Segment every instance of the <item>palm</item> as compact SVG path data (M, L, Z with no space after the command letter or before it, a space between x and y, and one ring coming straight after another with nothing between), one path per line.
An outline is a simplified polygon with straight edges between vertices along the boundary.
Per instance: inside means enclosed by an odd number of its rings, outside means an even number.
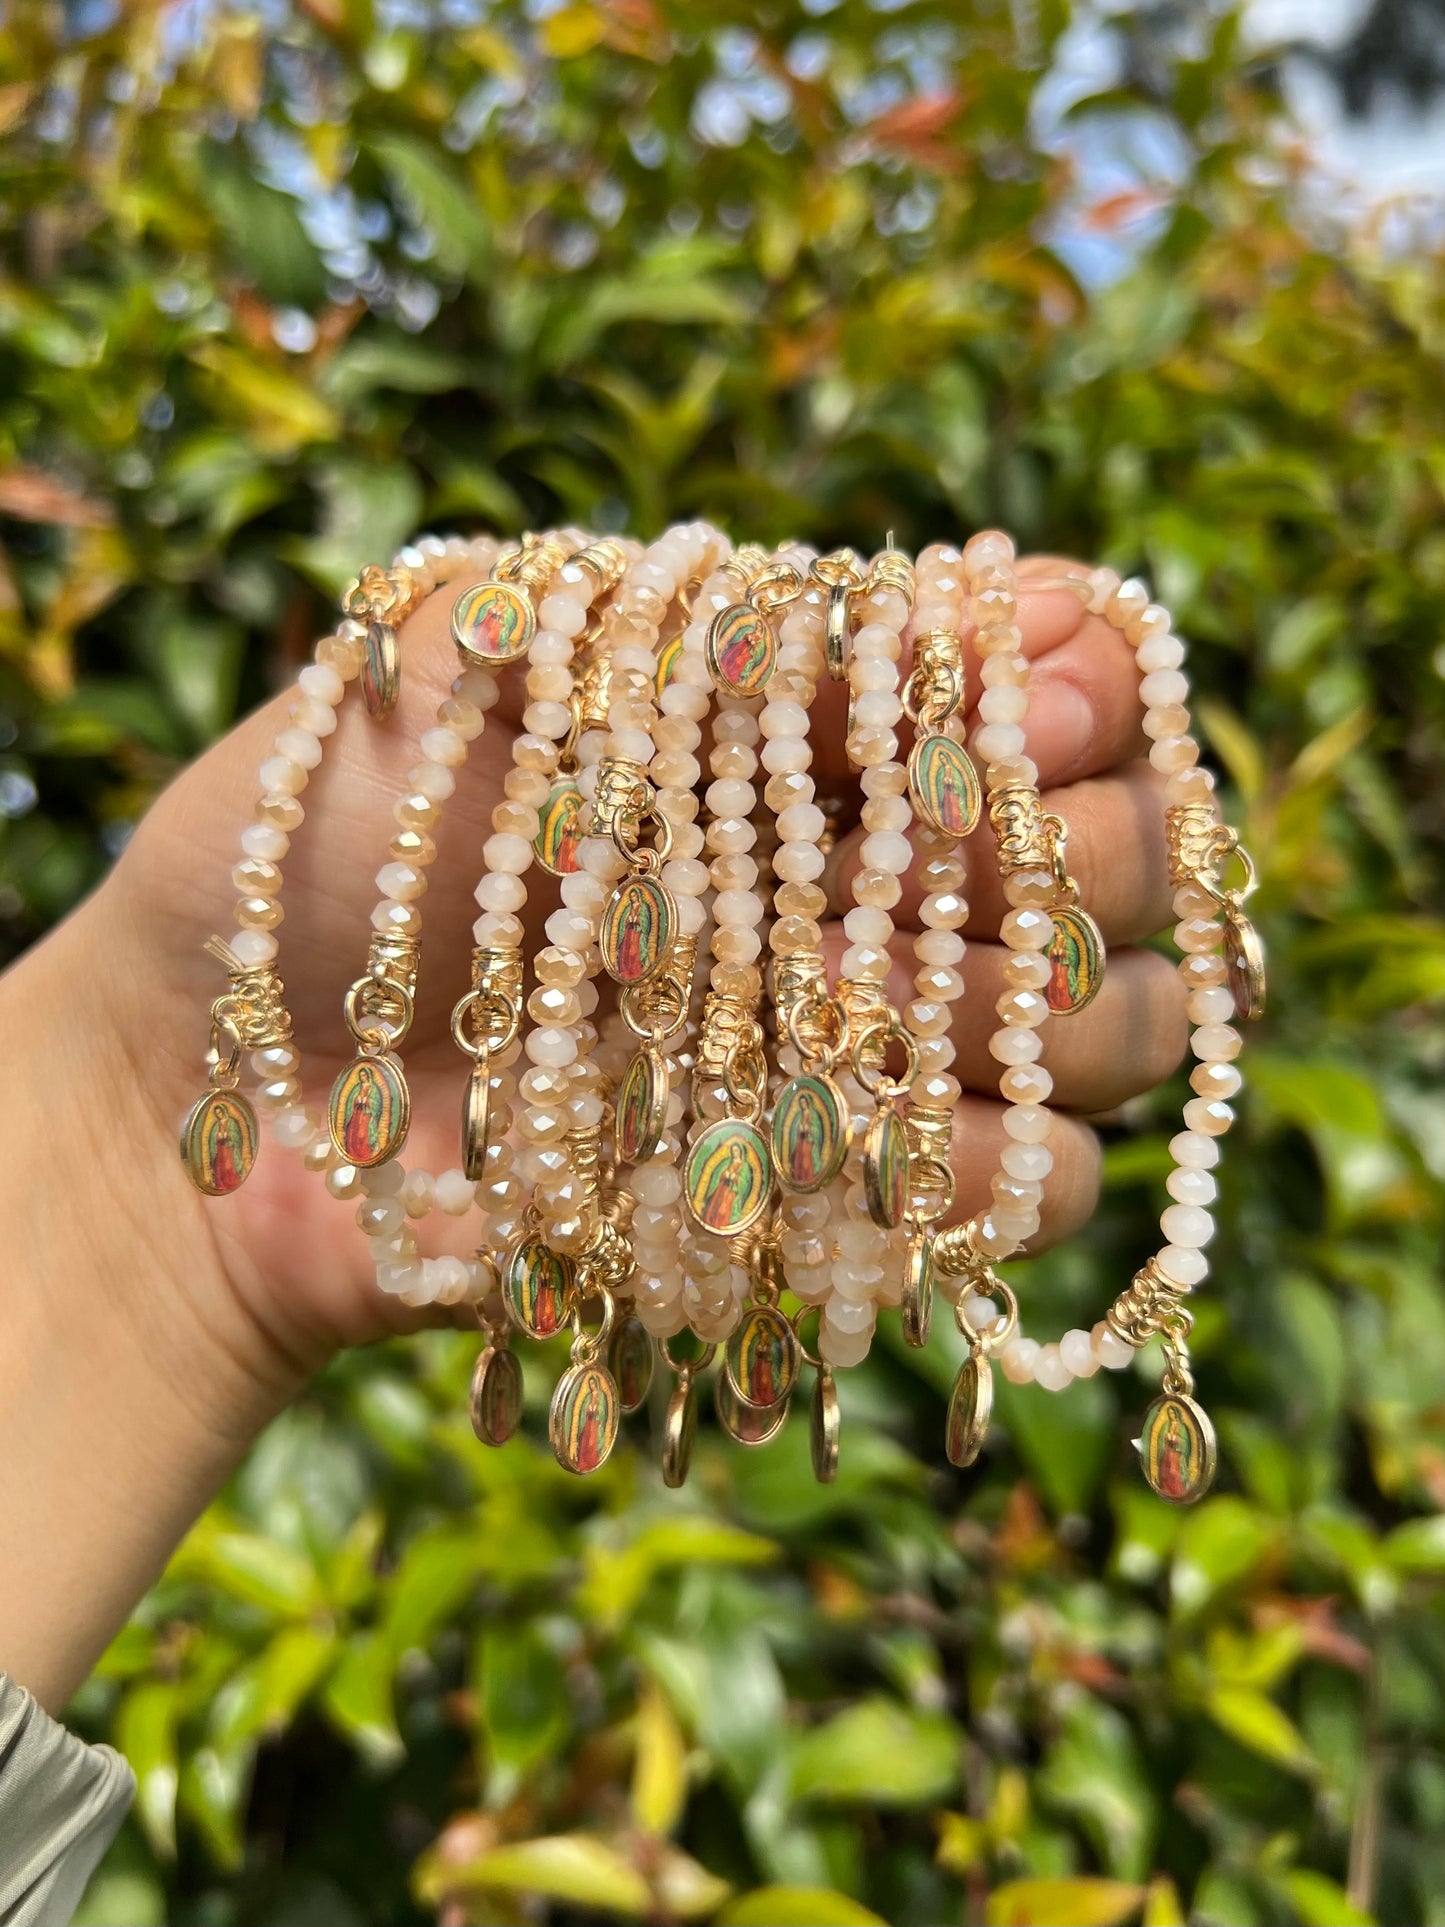
M201 949L208 935L233 930L235 891L229 876L256 797L256 772L285 716L285 696L248 718L197 762L160 798L127 850L110 887L144 936L156 1018L154 1090L158 1144L168 1190L209 1227L230 1280L267 1327L307 1354L414 1327L421 1318L375 1290L368 1247L349 1205L337 1202L295 1155L264 1140L253 1177L234 1198L212 1203L194 1197L174 1154L174 1124L202 1087L209 1005L225 986L221 968ZM307 815L287 858L279 966L298 1044L308 1106L315 1112L352 1049L341 1011L346 987L365 967L377 872L394 830L390 810L456 666L443 634L450 597L443 591L407 625L401 700L386 725L373 725L353 693L342 706L322 764L302 796ZM449 1010L466 985L480 848L509 763L515 710L494 711L444 812L424 911L424 968L404 1060L416 1107L406 1157L435 1171L455 1165L463 1063L449 1034ZM465 1251L466 1221L430 1221L429 1248Z
M96 908L121 913L138 973L138 999L154 1014L153 1135L165 1201L157 1222L183 1222L219 1264L241 1302L292 1357L314 1363L333 1349L426 1322L374 1288L368 1247L352 1216L292 1154L265 1143L255 1174L236 1198L210 1205L190 1189L174 1153L173 1126L201 1087L209 1005L224 984L203 940L233 928L232 866L255 799L256 771L284 717L283 697L239 726L171 786L146 819ZM1184 1036L1179 988L1163 959L1117 947L1154 931L1169 914L1161 837L1141 826L1158 818L1157 781L1142 762L1133 665L1120 638L1066 595L1026 598L1025 647L1036 661L1034 750L1045 782L1068 784L1049 799L1076 823L1070 859L1114 949L1104 988L1086 1025L1056 1027L1056 1099L1065 1108L1100 1110L1155 1082L1177 1062ZM364 970L379 869L392 833L390 809L456 667L445 629L454 589L439 591L404 629L402 697L390 722L378 728L349 696L323 763L301 798L308 812L287 859L280 965L313 1110L352 1051L341 1008L346 986ZM518 725L521 677L513 674L444 811L423 911L425 938L416 1016L404 1053L415 1106L406 1159L436 1171L457 1163L457 1117L464 1068L449 1033L450 1008L465 988L480 859ZM1000 1132L995 1065L985 1049L1002 952L991 942L1002 907L985 829L969 868L973 905L967 996L959 1009L957 1070L967 1090L955 1140L960 1209L984 1205ZM1062 1119L1044 1234L1059 1237L1088 1215L1096 1190L1097 1156L1089 1131ZM825 683L814 708L819 790L846 790L844 688ZM466 1251L467 1220L429 1221L428 1248ZM1054 696L1083 691L1096 722L1081 742ZM538 889L530 912L537 927L556 897ZM900 966L910 958L909 937L899 935Z

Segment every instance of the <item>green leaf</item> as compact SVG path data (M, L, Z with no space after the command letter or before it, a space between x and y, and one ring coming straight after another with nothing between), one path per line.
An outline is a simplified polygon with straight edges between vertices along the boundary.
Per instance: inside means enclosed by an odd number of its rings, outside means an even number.
M1115 1710L1090 1697L1082 1697L1066 1710L1062 1732L1048 1752L1038 1779L1038 1791L1048 1804L1079 1817L1108 1871L1129 1879L1141 1878L1148 1870L1157 1810L1150 1777L1144 1770L1136 1741L1127 1721Z
M1252 1576L1278 1543L1279 1524L1232 1495L1219 1495L1193 1509L1180 1530L1171 1575L1171 1604L1180 1617L1195 1615L1222 1590Z
M246 1803L250 1788L254 1749L248 1744L225 1749L204 1745L188 1753L182 1761L179 1788L180 1808L201 1832L215 1861L228 1872L238 1872L245 1859L244 1823Z
M1402 1178L1403 1166L1384 1115L1377 1090L1363 1072L1341 1061L1255 1052L1250 1063L1251 1082L1275 1115L1304 1129L1314 1146L1328 1184L1334 1222L1340 1228L1374 1208Z
M174 1858L176 1849L175 1820L179 1778L177 1732L180 1713L180 1687L174 1681L144 1681L128 1689L121 1701L115 1728L116 1744L129 1763L137 1779L135 1811L153 1851L164 1859Z
M575 1833L528 1840L493 1848L455 1864L428 1855L419 1865L416 1878L417 1895L426 1904L437 1904L447 1893L459 1891L498 1891L566 1903L639 1918L652 1912L652 1896L647 1882L631 1861L610 1844L590 1834Z
M600 1543L587 1547L585 1578L576 1598L582 1615L613 1625L625 1619L658 1573L673 1567L707 1564L756 1565L773 1562L779 1550L770 1540L715 1519L687 1515L650 1522L629 1545L618 1546Z
M1306 1741L1284 1711L1261 1692L1250 1687L1219 1683L1206 1690L1204 1705L1210 1716L1225 1732L1255 1753L1288 1770L1308 1776L1317 1772L1317 1763Z
M1112 1423L1115 1411L1113 1396L1102 1375L1073 1383L1069 1400L1057 1398L1035 1386L1015 1387L996 1370L994 1374L994 1421L1010 1440L1056 1516L1085 1511L1102 1481L1113 1449Z
M667 1699L654 1682L644 1680L639 1696L636 1720L636 1745L631 1792L631 1807L638 1825L653 1834L669 1835L681 1819L687 1800L686 1740Z
M424 1650L437 1628L446 1621L472 1590L485 1565L486 1549L478 1532L467 1526L443 1525L417 1535L407 1547L387 1587L381 1629L393 1653L398 1657L410 1650Z
M257 1606L273 1615L293 1617L309 1614L321 1604L320 1584L314 1568L302 1554L260 1535L225 1529L208 1518L198 1526L176 1555L171 1570L176 1576L197 1578L217 1587L231 1598Z
M1374 1927L1375 1916L1359 1909L1337 1883L1313 1869L1293 1868L1278 1877L1277 1883L1302 1927Z
M672 1843L665 1840L658 1845L654 1861L649 1865L649 1876L655 1891L658 1916L671 1919L692 1920L714 1915L732 1891L731 1883L710 1872L698 1861Z
M395 1720L392 1685L393 1673L392 1655L384 1641L375 1632L355 1631L344 1644L339 1661L323 1688L322 1705L329 1718L356 1746L365 1758L378 1767L393 1764L405 1750Z
M1019 1879L996 1888L989 1896L986 1916L988 1927L1087 1927L1120 1927L1141 1907L1146 1890L1140 1885L1104 1879L1072 1877Z
M522 1620L513 1625L499 1623L485 1627L480 1636L474 1673L480 1691L482 1727L490 1770L489 1797L497 1805L512 1797L518 1782L533 1766L556 1752L571 1724L571 1706L559 1652L535 1621Z
M958 1783L960 1737L951 1722L940 1715L918 1713L889 1700L876 1697L862 1701L798 1738L792 1748L791 1785L795 1798L837 1801L872 1801L884 1806L922 1805L945 1799Z
M451 161L432 146L402 133L372 135L367 145L385 171L398 198L412 220L427 229L434 246L434 258L445 272L482 281L491 257L491 230L474 192Z
M717 1917L716 1927L887 1927L880 1917L847 1895L829 1889L794 1886L765 1886L736 1897Z

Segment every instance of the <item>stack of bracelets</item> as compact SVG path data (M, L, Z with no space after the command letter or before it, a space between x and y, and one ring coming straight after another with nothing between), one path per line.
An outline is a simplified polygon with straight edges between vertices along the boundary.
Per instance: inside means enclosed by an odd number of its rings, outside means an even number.
M733 547L716 529L689 523L651 544L566 530L508 541L423 538L351 585L340 622L302 672L235 869L237 931L208 945L230 976L212 1011L208 1088L186 1117L180 1149L191 1179L211 1197L235 1191L255 1164L259 1113L337 1199L352 1201L382 1289L411 1305L473 1303L486 1340L471 1387L471 1421L482 1442L501 1445L520 1423L523 1384L512 1337L574 1336L548 1421L557 1460L576 1474L596 1471L649 1391L658 1350L673 1379L662 1432L665 1482L685 1480L707 1368L719 1423L741 1444L762 1444L780 1432L805 1365L812 1373L811 1452L818 1479L835 1477L840 1436L834 1372L866 1356L879 1313L897 1309L907 1343L923 1347L939 1290L967 1346L947 1410L946 1453L960 1467L976 1459L989 1422L993 1368L1056 1392L1161 1337L1165 1374L1137 1441L1148 1483L1165 1498L1195 1501L1214 1477L1214 1429L1192 1392L1189 1295L1206 1278L1219 1147L1240 1082L1238 1021L1258 1017L1265 997L1261 946L1242 908L1254 878L1190 733L1183 646L1143 586L1105 569L1061 571L1029 586L1071 591L1134 647L1151 762L1162 774L1171 883L1195 1064L1160 1223L1164 1240L1097 1324L1044 1345L1021 1335L1016 1293L996 1270L1036 1234L1051 1156L1044 1027L1087 1006L1105 972L1104 944L1068 872L1064 823L1044 810L1025 740L1029 677L1017 615L1013 543L997 531L907 557ZM324 1120L307 1106L277 963L283 858L349 683L381 724L398 697L400 623L448 581L458 671L396 802L365 966L343 998L355 1056L333 1084ZM401 1164L412 1106L403 1062L420 962L420 908L439 818L508 672L525 676L526 704L483 855L469 989L452 1014L462 1106L458 1164L436 1175ZM1004 981L993 1038L1006 1141L987 1211L945 1229L955 1201L949 1137L960 1094L949 1007L964 991L964 839L988 816L1004 891ZM861 781L863 838L837 975L830 983L822 942L827 856L837 826L810 773L809 706L825 677L849 685L848 760ZM890 1000L891 911L912 867L922 896L911 1002ZM422 1256L413 1224L431 1212L480 1215L474 1258ZM529 874L546 895L545 946L527 963L523 947ZM965 643L980 663L982 693L966 736Z

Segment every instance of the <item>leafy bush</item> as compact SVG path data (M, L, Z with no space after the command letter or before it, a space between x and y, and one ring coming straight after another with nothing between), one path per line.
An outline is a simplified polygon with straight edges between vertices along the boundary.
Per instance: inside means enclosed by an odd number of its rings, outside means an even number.
M1445 269L1433 254L1383 254L1368 236L1306 232L1265 82L1240 53L1234 16L1187 9L1091 28L1058 5L679 0L158 7L14 9L0 55L0 921L13 951L87 888L158 785L302 652L342 578L422 524L658 524L705 512L744 535L920 542L998 520L1038 544L1147 572L1194 642L1203 713L1262 874L1275 987L1197 1336L1202 1393L1221 1426L1219 1491L1182 1518L1142 1488L1127 1441L1158 1363L1057 1399L1006 1387L984 1469L961 1478L940 1453L948 1343L921 1357L889 1346L845 1383L842 1478L813 1486L800 1422L756 1456L705 1439L690 1489L670 1496L641 1451L579 1488L533 1443L482 1453L461 1416L471 1346L443 1336L344 1359L264 1438L80 1695L73 1717L133 1759L141 1800L85 1906L92 1923L496 1922L614 1916L728 1922L1445 1921L1445 1466L1441 921ZM1027 1268L1039 1328L1089 1321L1148 1247L1170 1111L1167 1093L1110 1132L1104 1210L1086 1242ZM1115 58L1115 83L1040 84L1080 37ZM551 1371L529 1365L534 1422Z

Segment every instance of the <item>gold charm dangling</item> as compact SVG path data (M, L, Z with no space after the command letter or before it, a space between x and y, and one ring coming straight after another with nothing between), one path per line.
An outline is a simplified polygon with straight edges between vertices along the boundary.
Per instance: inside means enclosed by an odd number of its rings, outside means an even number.
M579 867L578 849L587 832L587 805L574 775L568 770L555 775L540 814L540 825L533 846L540 866L552 876L573 875Z
M845 548L813 560L809 572L810 579L828 590L825 619L825 659L830 680L846 680L852 632L851 595L863 585L864 577L857 555L850 549Z
M344 1004L345 1018L359 1053L334 1081L328 1105L329 1132L337 1153L354 1167L373 1168L399 1153L410 1124L410 1095L400 1059L393 1054L409 1032L414 1008L411 985L388 973L387 965L374 943L371 971L350 986Z
M533 1228L523 1232L507 1253L502 1274L502 1291L507 1311L513 1323L528 1336L541 1341L556 1335L574 1314L576 1273L572 1258L549 1248Z
M780 1022L802 1061L801 1070L785 1083L775 1099L771 1132L772 1160L783 1190L808 1196L826 1188L839 1175L851 1144L852 1128L847 1102L832 1074L837 1055L848 1047L848 1018L841 1004L827 996L820 982L810 977L803 993L779 1008Z
M667 820L659 816L656 847L644 850L638 843L645 821L656 814L654 789L643 766L627 758L609 757L599 766L592 834L610 837L631 871L616 884L602 916L597 940L607 973L626 988L645 983L665 966L678 932L678 912L673 896L657 875L670 849L671 833Z
M208 1197L228 1196L243 1184L254 1166L258 1141L258 1124L253 1106L238 1090L242 1040L232 1017L213 1013L211 1032L209 1088L192 1106L181 1127L179 1151L193 1185Z
M453 1008L450 1031L458 1048L474 1062L463 1093L461 1124L461 1166L467 1178L474 1182L483 1178L494 1125L491 1097L491 1062L493 1053L501 1054L515 1042L520 1026L523 969L521 952L512 948L476 946L472 953L472 986Z
M774 1302L763 1300L747 1307L725 1346L723 1373L737 1399L746 1407L767 1411L788 1400L798 1379L800 1355L793 1326Z
M523 1383L520 1362L509 1346L509 1336L500 1297L500 1281L495 1260L482 1248L475 1257L489 1275L489 1286L477 1299L477 1315L487 1341L477 1360L469 1387L468 1410L473 1432L481 1443L494 1447L502 1446L514 1435L522 1419Z
M451 634L460 654L471 665L489 668L514 660L527 649L536 631L537 619L529 596L510 582L495 578L462 591L454 603L451 615Z
M247 966L223 938L212 936L203 948L225 966L230 979L229 989L212 1002L207 1091L192 1105L180 1129L180 1154L191 1182L207 1196L221 1197L237 1190L253 1170L258 1148L258 1124L253 1105L237 1090L244 1052L268 1051L290 1044L292 1031L281 982L272 963Z
M1157 1495L1176 1504L1193 1505L1205 1495L1214 1480L1217 1464L1217 1443L1212 1421L1195 1397L1187 1343L1190 1315L1179 1307L1162 1323L1165 1367L1160 1394L1147 1409L1139 1438L1134 1441L1147 1482Z
M1055 926L1045 957L1050 973L1042 994L1051 1012L1065 1016L1083 1009L1101 988L1107 961L1105 943L1096 921L1080 906L1078 885L1067 870L1067 827L1062 818L1044 812L1038 790L1030 784L1009 784L992 792L987 809L996 839L1000 873L1006 878L1025 872L1043 872L1052 877L1053 888L1046 909Z
M605 1291L598 1294L604 1307L600 1331L589 1334L582 1325L582 1303L580 1294L573 1309L574 1339L570 1364L556 1386L549 1413L549 1436L555 1456L564 1469L584 1477L600 1469L610 1454L618 1436L621 1412L618 1388L609 1370L597 1360L609 1340L615 1311L611 1294Z
M705 1127L689 1148L685 1165L684 1196L689 1214L700 1228L723 1237L749 1229L768 1207L772 1189L772 1167L767 1143L755 1125L742 1119L723 1118Z
M830 1484L836 1480L839 1462L841 1421L840 1409L834 1374L830 1367L822 1366L816 1376L810 1414L810 1444L813 1472L817 1483Z
M780 563L764 567L749 578L744 600L719 610L709 625L705 645L706 665L717 689L743 700L762 696L777 664L778 642L771 620L772 611L795 599L803 590L804 578L792 564ZM741 552L732 559L738 564Z
M644 983L631 985L621 993L620 1008L625 1024L641 1044L619 1081L614 1104L614 1155L617 1163L642 1164L654 1155L666 1131L671 1088L665 1045L686 1028L697 952L697 936L678 933L665 966Z
M799 1355L815 1372L809 1424L810 1454L815 1481L828 1485L836 1479L839 1461L841 1418L835 1375L832 1368L816 1351L809 1348L802 1336L803 1323L811 1316L822 1317L817 1306L805 1303L793 1318L792 1327Z
M690 1467L697 1426L697 1378L712 1362L716 1349L713 1343L705 1344L698 1359L679 1362L672 1357L669 1340L662 1340L662 1357L674 1374L674 1383L664 1419L661 1464L663 1483L671 1489L680 1488L686 1481Z
M935 1289L934 1267L932 1251L933 1235L930 1229L916 1224L910 1231L905 1257L905 1272L901 1311L901 1325L905 1342L913 1348L926 1347L930 1331Z
M1011 1287L986 1268L971 1274L955 1310L956 1322L970 1349L959 1370L950 1396L945 1429L945 1451L951 1463L965 1469L975 1463L984 1442L991 1414L993 1392L991 1354L1005 1344L1018 1327L1018 1305ZM1003 1298L1005 1309L982 1332L974 1327L965 1309L970 1292Z
M969 835L981 819L984 797L978 773L962 742L946 728L964 708L966 694L961 637L949 630L932 630L915 639L913 667L904 692L904 711L915 724L916 736L908 764L909 786L915 814L938 833L960 841Z
M468 1409L472 1428L479 1441L490 1446L501 1446L515 1434L521 1420L523 1387L521 1367L516 1355L509 1349L505 1333L489 1334L487 1345L479 1356L470 1384Z
M615 1382L623 1415L628 1417L639 1410L645 1402L653 1379L655 1366L655 1348L652 1338L635 1313L629 1313L618 1321L608 1347L608 1367Z
M1067 827L1062 818L1050 813L1041 819L1047 837L1055 883L1055 896L1048 909L1055 928L1046 955L1051 975L1043 994L1051 1012L1062 1015L1075 1014L1090 1004L1102 985L1106 964L1105 942L1096 920L1080 906L1078 886L1066 867Z
M951 1109L937 1109L913 1102L908 1113L907 1126L910 1148L910 1185L907 1242L904 1259L904 1280L900 1307L902 1335L910 1346L921 1348L928 1343L936 1286L935 1227L954 1206L956 1185L949 1157L953 1119Z
M1265 1012L1267 987L1264 951L1258 932L1242 907L1258 885L1255 863L1235 832L1220 821L1212 802L1172 805L1166 811L1170 877L1176 889L1192 885L1204 891L1223 912L1222 939L1226 979L1239 1021L1258 1020ZM1221 873L1231 858L1236 858L1242 870L1242 881L1234 887L1223 888Z
M763 1443L779 1430L798 1379L802 1353L794 1326L779 1308L780 1260L777 1236L767 1229L735 1244L734 1259L746 1265L753 1289L738 1324L726 1341L715 1397L719 1418L734 1437L745 1443Z
M776 1437L786 1423L791 1400L786 1397L771 1407L754 1407L743 1402L738 1396L725 1370L717 1375L714 1386L714 1406L719 1422L735 1443L749 1447L766 1444Z
M361 658L358 680L367 712L373 721L386 721L398 701L400 682L398 625L420 600L420 588L406 569L389 570L372 565L364 568L343 594L342 604L345 614L336 634L360 646Z
M910 1152L907 1131L895 1105L906 1096L918 1072L917 1042L903 1028L895 1012L867 1024L853 1041L854 1074L875 1099L876 1111L865 1133L863 1153L863 1188L869 1217L881 1228L894 1229L904 1221L908 1211L910 1183ZM893 1080L869 1061L869 1044L885 1046L890 1041L902 1042L909 1058L903 1078Z

